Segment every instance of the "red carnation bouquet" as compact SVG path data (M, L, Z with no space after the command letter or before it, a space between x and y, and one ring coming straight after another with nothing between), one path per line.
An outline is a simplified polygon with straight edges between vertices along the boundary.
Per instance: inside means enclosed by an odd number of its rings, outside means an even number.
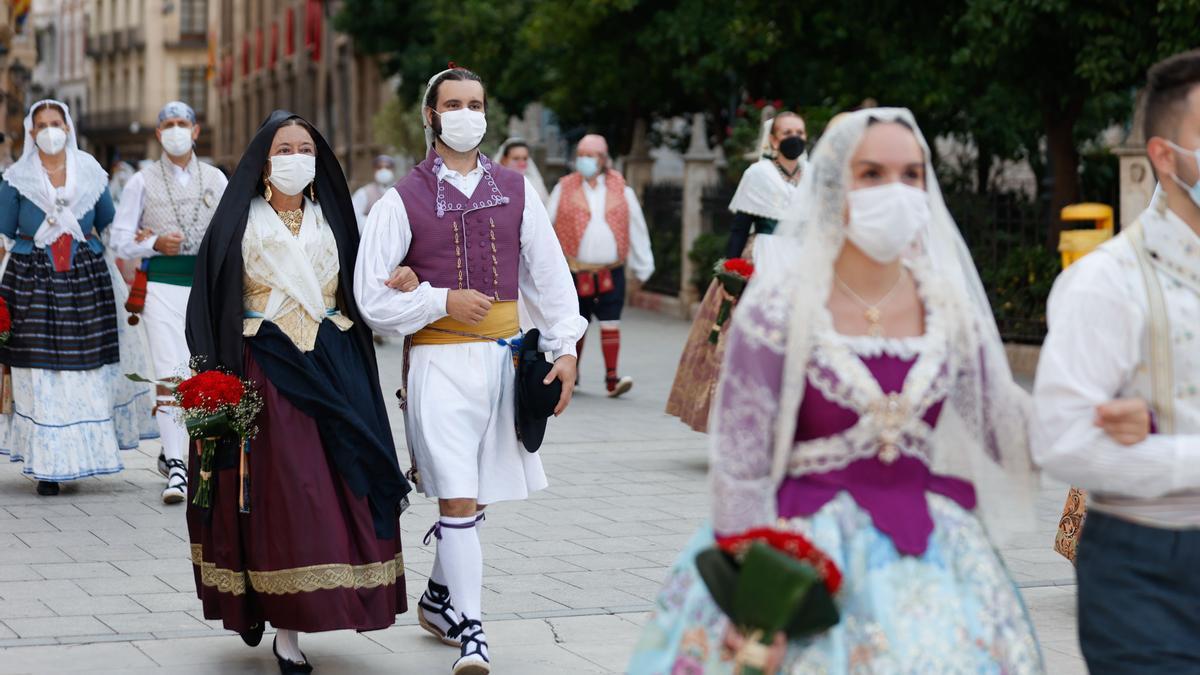
M239 502L242 512L249 512L249 472L248 457L251 439L258 435L256 420L263 407L263 400L251 383L221 370L206 370L178 383L167 381L154 381L135 375L126 376L135 381L148 382L172 389L175 401L182 410L183 421L190 437L197 442L200 461L200 479L192 504L206 509L211 505L213 464L218 441L236 439L241 449L240 477L241 491Z
M718 344L721 330L731 313L734 302L739 299L754 271L754 265L749 261L743 258L734 258L719 260L714 269L715 277L721 284L725 293L712 329L709 335L709 343Z
M798 639L821 632L837 624L840 618L834 599L842 583L842 573L829 557L801 534L758 527L736 536L717 537L717 545L701 552L696 559L697 568L715 602L747 639L735 659L743 675L761 675L766 665L768 650L778 632L782 632L790 639Z
M0 347L7 342L11 335L11 318L7 303L0 297Z

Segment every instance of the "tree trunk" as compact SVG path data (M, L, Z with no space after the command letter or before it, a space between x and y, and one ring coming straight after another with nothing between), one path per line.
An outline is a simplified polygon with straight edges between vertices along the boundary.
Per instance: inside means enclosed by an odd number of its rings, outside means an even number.
M987 146L980 145L977 150L977 156L975 164L976 181L975 179L975 191L978 194L986 194L990 186L990 175L993 164L994 157L991 151Z
M1063 228L1060 213L1063 207L1074 202L1079 198L1080 186L1078 171L1079 156L1074 143L1073 132L1084 102L1082 98L1075 98L1065 103L1046 106L1044 115L1048 157L1053 184L1049 206L1047 245L1053 250L1057 250L1059 236Z

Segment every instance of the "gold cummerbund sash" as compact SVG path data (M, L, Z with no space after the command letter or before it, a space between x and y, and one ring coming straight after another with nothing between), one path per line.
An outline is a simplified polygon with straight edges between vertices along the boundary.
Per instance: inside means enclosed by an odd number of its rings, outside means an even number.
M486 317L480 323L473 325L462 323L448 316L436 321L413 335L413 345L459 344L511 338L519 333L520 327L516 301L494 302Z

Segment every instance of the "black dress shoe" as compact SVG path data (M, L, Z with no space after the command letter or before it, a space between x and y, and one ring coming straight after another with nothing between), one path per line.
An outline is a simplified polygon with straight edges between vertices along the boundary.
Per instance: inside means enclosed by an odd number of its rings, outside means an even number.
M265 623L259 623L251 626L247 631L239 634L241 638L248 647L257 647L260 643L264 633Z
M279 655L276 645L277 639L273 643L273 652L279 664L281 675L306 675L313 672L313 667L306 657L299 663L285 659Z
M36 490L38 495L45 496L57 496L60 492L60 486L58 482L48 481L38 481Z

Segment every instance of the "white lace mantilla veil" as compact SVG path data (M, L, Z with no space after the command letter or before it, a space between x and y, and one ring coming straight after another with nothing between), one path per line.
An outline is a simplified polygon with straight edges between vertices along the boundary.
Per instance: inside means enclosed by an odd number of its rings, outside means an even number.
M775 521L775 493L786 474L806 382L806 371L814 339L813 312L825 312L833 281L833 265L844 243L844 218L850 173L849 161L872 120L902 122L912 129L926 155L926 183L932 220L904 258L933 277L950 315L949 364L957 373L932 440L934 473L964 477L976 484L980 511L994 539L1002 540L1010 533L1030 531L1034 523L1032 505L1037 479L1029 453L1030 396L1014 381L989 302L967 247L943 200L929 157L929 148L909 110L894 108L874 108L844 115L828 128L815 147L801 181L797 211L777 226L773 254L760 262L733 318L722 378L716 395L711 438L715 530L733 533Z

